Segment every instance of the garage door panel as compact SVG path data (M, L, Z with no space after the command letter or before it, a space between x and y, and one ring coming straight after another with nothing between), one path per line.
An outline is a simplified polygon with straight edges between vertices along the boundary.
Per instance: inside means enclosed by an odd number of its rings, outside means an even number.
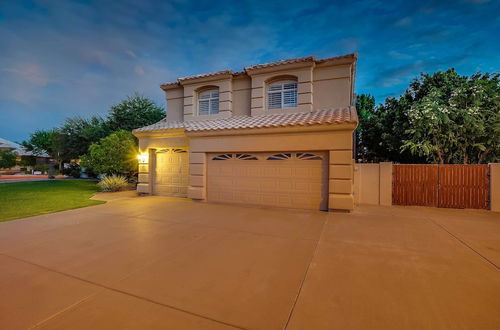
M188 164L188 158L186 150L180 149L167 148L158 151L156 154L155 179L154 184L154 193L158 195L185 197L187 196L188 180L188 173L189 169Z
M326 206L325 198L323 189L326 184L325 155L320 154L321 160L303 160L298 158L296 153L284 153L277 156L273 154L252 154L253 160L240 160L233 154L227 154L226 160L216 161L212 159L218 155L209 155L207 181L208 201L239 203L274 206L293 208L320 209ZM272 157L278 160L267 160Z

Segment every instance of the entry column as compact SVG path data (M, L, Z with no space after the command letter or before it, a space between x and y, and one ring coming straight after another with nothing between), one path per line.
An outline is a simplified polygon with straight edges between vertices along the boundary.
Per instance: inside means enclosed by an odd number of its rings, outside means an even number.
M196 200L206 200L206 153L200 152L190 152L189 157L189 177L188 198Z
M335 210L350 211L354 209L353 186L353 167L352 150L333 150L329 152L329 201L328 209Z

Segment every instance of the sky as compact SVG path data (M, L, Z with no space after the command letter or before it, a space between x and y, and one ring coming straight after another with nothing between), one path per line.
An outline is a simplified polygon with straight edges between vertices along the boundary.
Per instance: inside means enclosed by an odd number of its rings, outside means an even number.
M26 140L34 130L57 127L68 117L98 115L105 116L110 106L137 92L165 107L164 95L158 86L163 82L175 81L177 77L229 69L240 71L246 66L289 58L313 55L323 58L355 52L359 54L356 81L356 93L371 93L379 104L387 97L400 95L412 80L422 72L430 73L454 67L460 74L467 75L477 72L496 72L500 70L500 0L426 0L310 1L234 0L229 1L95 0L82 1L48 0L0 0L0 137L15 141Z

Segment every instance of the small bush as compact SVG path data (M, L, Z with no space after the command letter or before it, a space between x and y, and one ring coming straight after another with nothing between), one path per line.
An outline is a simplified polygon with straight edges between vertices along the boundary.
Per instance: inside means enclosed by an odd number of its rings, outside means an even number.
M48 171L49 168L48 165L40 165L42 164L34 166L34 171L39 171L43 173L49 172Z
M69 164L63 168L62 173L69 176L76 178L80 178L81 173L81 169L79 165L76 163L71 163Z
M112 176L107 176L102 179L98 184L99 187L101 191L106 192L113 192L120 191L126 189L129 185L127 181L126 177L119 175L110 175Z

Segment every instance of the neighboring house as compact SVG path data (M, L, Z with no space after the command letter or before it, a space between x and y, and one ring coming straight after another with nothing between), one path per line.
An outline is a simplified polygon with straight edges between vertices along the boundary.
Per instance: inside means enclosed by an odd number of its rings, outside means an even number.
M0 139L0 151L6 150L10 150L17 155L17 161L20 161L22 156L34 156L36 160L36 164L48 164L50 160L49 155L45 154L35 155L31 152L25 150L23 146L14 142L1 138ZM17 165L9 170L13 172L21 172L21 166ZM32 169L32 166L26 166L26 168Z
M135 130L141 152L139 159L139 182L137 189L140 193L191 198L211 202L236 203L319 210L353 210L353 204L353 132L358 122L353 93L357 54L320 59L311 56L246 67L243 72L223 71L181 78L174 82L161 85L167 96L167 117L158 123Z

